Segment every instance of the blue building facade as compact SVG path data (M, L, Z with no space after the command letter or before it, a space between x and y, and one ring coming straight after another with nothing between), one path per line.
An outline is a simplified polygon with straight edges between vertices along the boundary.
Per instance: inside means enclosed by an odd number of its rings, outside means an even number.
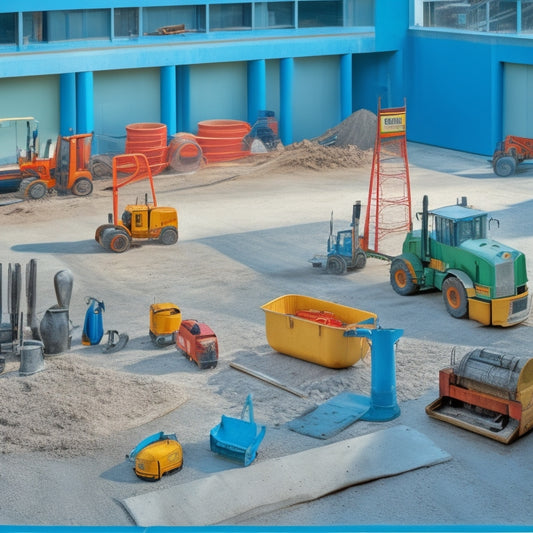
M533 137L527 118L530 109L527 87L533 55L528 1L503 2L480 0L488 9L479 11L479 0L457 12L449 1L399 0L277 0L273 1L203 0L95 0L82 9L73 9L72 2L51 0L44 5L36 0L9 0L0 5L0 117L33 116L39 120L42 139L62 134L94 132L101 145L96 147L97 152L113 151L112 141L125 135L125 125L137 122L164 122L171 134L182 131L196 133L198 121L224 118L255 122L260 110L274 110L283 144L320 135L361 107L376 112L379 98L383 108L407 104L407 133L409 140L482 154L491 154L495 143L506 133ZM486 21L501 20L502 4L515 6L512 24L494 29ZM517 100L526 101L520 112Z

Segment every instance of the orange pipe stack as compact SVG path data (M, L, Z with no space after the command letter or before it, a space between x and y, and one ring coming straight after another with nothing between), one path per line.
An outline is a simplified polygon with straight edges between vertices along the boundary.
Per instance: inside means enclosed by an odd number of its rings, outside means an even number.
M250 132L251 128L249 124L243 121L217 119L219 120L212 120L202 121L198 123L198 132L196 139L201 148L205 158L208 163L229 161L245 157L250 155L250 151L247 147L243 146L243 138Z
M168 146L168 159L169 165L174 171L181 172L190 172L196 170L202 165L204 158L202 150L194 135L182 132L174 135Z
M153 176L158 174L168 167L167 127L165 124L157 123L137 123L126 126L126 138L125 153L141 153L146 156Z

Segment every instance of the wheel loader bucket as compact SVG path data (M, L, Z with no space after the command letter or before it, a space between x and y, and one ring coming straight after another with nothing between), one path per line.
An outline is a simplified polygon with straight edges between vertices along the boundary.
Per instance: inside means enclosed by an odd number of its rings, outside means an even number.
M210 435L210 447L212 451L229 459L246 466L252 463L256 457L259 446L264 437L266 430L266 426L258 426L254 421L252 399L251 395L248 395L241 415L241 419L234 418L222 415L220 423L211 430ZM249 414L249 421L244 420L245 413L248 408Z

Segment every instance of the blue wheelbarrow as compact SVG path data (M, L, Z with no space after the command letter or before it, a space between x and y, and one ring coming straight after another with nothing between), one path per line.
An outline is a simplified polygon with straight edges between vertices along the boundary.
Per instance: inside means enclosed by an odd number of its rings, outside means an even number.
M210 431L210 445L211 451L246 466L252 463L256 457L259 446L264 437L266 430L266 426L258 426L254 421L252 395L248 395L243 408L240 419L222 415L221 422ZM249 422L244 419L248 409Z

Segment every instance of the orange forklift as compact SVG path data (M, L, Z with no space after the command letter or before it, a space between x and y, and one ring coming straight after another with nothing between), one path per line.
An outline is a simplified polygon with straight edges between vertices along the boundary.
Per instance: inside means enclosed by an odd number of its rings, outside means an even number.
M17 159L16 164L0 166L0 193L16 193L24 199L42 199L48 191L53 189L62 194L72 193L77 196L85 196L91 194L93 187L92 175L88 168L92 145L92 134L80 134L69 136L58 136L54 153L52 157L48 157L51 141L47 142L44 158L39 156L39 141L38 122L32 117L0 119L0 126L8 128L13 127L15 131L15 137L18 141L18 130L21 124L26 124L26 145L24 150L17 145Z

